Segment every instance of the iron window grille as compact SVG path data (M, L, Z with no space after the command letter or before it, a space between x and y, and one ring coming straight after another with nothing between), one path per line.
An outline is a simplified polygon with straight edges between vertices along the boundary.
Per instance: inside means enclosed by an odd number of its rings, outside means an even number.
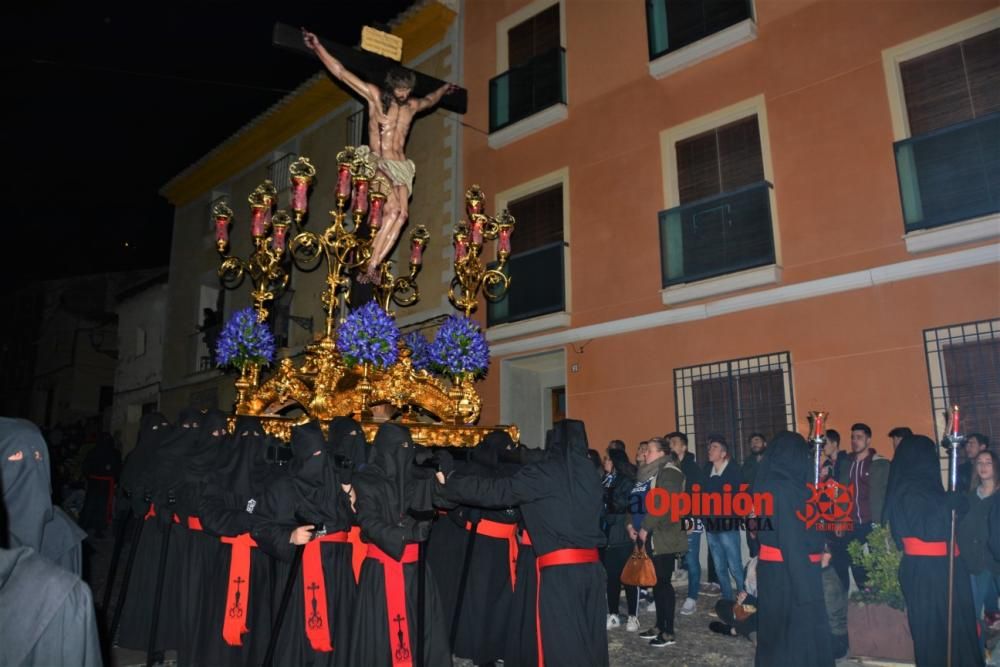
M790 353L786 351L674 369L677 430L687 434L690 448L700 462L707 461L707 436L719 434L726 438L733 461L742 464L748 452L748 439L752 433L759 432L769 439L782 430L795 431L795 424Z
M947 428L947 414L954 404L960 407L961 429L965 434L976 432L985 434L992 439L1000 437L1000 318L958 324L923 330L932 410L938 441L945 435Z
M296 153L287 153L271 163L267 167L267 177L273 184L277 192L280 193L289 189L291 184L291 177L288 169L297 157Z

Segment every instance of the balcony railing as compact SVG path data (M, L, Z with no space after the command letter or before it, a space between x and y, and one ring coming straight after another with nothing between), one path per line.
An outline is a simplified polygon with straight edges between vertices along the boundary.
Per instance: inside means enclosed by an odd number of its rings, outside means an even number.
M662 279L662 287L699 280L775 263L775 255L769 191L772 185L765 181L659 212Z
M752 8L749 0L646 0L648 46L650 61L689 45L747 19L753 17Z
M498 302L487 302L487 325L492 326L519 321L565 310L564 265L564 241L559 241L510 256L505 269L512 278L507 294Z
M552 106L566 101L565 58L565 50L561 47L535 57L523 65L513 68L490 80L489 90L490 98L490 133L495 132Z
M906 231L936 227L1000 212L1000 112L965 122L895 143L894 148L905 227Z

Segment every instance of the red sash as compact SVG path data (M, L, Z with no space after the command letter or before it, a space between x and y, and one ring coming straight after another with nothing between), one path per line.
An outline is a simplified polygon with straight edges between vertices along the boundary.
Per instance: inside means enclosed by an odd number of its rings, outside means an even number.
M413 661L410 640L409 626L407 618L405 584L403 564L416 562L418 558L418 543L406 544L401 560L397 561L383 551L372 542L368 547L367 557L377 560L383 564L390 647L390 653L394 667L412 667ZM395 635L396 643L392 642Z
M305 622L306 634L313 649L322 652L329 652L333 650L327 602L325 575L322 564L320 543L349 543L348 531L341 531L313 539L304 546L302 558Z
M348 541L352 546L352 565L356 584L359 583L362 564L366 556L369 545L361 540L361 530L360 526L352 526L349 531Z
M902 537L904 555L914 556L943 557L948 555L948 541L927 542L915 537ZM954 548L954 556L959 556L959 549L957 541Z
M95 480L107 482L109 488L108 493L108 497L106 505L106 520L109 525L113 522L113 508L115 484L113 476L91 476L88 478Z
M513 591L516 581L516 568L518 553L518 544L516 536L516 532L517 528L516 524L509 524L483 519L478 523L477 533L489 537L497 539L504 539L508 541L509 564L511 586ZM473 526L472 522L466 522L465 530L472 530Z
M779 548L763 544L759 544L759 560L769 562L784 562L783 555ZM817 554L809 554L809 560L813 563L821 563L823 553Z
M187 526L189 530L199 531L203 531L203 528L199 518L196 516L189 516L187 519Z
M249 631L246 622L249 598L249 581L251 561L251 548L257 547L257 543L251 538L249 533L244 533L234 537L221 537L220 541L231 545L231 552L223 630L222 634L226 643L232 646L242 646L241 635Z
M144 515L144 520L148 520L148 519L156 517L155 506L151 503L147 512L145 516Z
M521 546L533 546L531 539L526 529L521 532Z
M544 656L540 615L541 570L548 567L599 562L599 556L596 548L585 549L581 548L564 548L536 557L536 633L538 653L538 667L544 667Z

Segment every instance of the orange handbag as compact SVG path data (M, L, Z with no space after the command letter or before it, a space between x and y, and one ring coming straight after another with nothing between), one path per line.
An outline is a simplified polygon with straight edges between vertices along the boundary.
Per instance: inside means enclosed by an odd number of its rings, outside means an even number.
M652 561L642 546L637 545L623 569L620 578L623 584L631 586L649 587L653 586L657 583L657 579L654 566Z

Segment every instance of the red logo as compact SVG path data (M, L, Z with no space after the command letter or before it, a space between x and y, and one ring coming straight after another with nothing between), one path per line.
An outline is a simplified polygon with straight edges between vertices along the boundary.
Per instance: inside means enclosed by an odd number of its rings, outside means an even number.
M797 517L805 523L807 528L814 528L825 531L842 530L851 530L853 526L851 515L854 504L854 496L853 489L848 485L843 485L829 479L818 484L808 483L807 487L812 494L807 502L804 515L801 511L796 512Z

